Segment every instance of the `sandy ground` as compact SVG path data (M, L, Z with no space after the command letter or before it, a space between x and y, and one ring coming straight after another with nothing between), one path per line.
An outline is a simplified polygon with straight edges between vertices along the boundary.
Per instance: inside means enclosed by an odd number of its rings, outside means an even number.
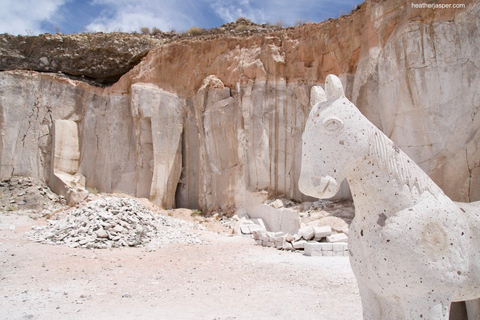
M107 250L74 249L69 247L45 245L31 242L25 237L31 226L45 224L43 219L33 220L27 216L0 212L0 319L207 319L211 320L244 319L319 319L338 320L361 319L361 305L356 282L347 257L308 257L301 254L257 246L252 238L205 231L197 231L204 243L200 245L182 245L174 244L149 252L144 248L130 248Z

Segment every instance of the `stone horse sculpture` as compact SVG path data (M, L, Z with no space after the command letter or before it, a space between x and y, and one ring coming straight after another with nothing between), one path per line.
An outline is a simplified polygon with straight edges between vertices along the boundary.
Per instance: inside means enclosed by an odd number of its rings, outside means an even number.
M355 105L346 98L340 81L336 76L328 75L325 85L325 101L317 103L310 113L303 136L302 165L299 187L304 194L319 198L328 198L334 196L344 178L348 180L355 206L355 216L350 227L349 240L350 262L358 283L363 306L364 319L378 320L407 319L448 319L451 302L480 298L480 203L455 203L404 153L386 136L362 115ZM477 302L467 302L468 313L477 312Z

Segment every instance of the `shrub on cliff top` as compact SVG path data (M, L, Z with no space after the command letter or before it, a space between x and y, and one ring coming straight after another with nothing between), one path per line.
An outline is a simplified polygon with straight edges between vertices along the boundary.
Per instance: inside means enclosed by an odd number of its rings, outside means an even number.
M251 20L244 17L240 17L236 19L236 23L246 24L250 24L251 22Z
M155 27L153 27L151 33L153 35L161 34L162 33L161 30Z
M248 30L248 26L244 24L240 24L236 26L235 29L236 32L243 32Z
M205 33L205 29L203 28L193 26L185 33L192 35L192 36L196 36L201 35Z

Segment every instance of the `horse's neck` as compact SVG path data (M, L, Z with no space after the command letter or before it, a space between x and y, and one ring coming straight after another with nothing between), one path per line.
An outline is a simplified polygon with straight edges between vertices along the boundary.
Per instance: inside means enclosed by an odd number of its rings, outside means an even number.
M412 206L419 201L423 193L427 192L435 196L443 192L419 167L390 140L382 133L378 129L373 128L371 134L370 148L366 157L357 163L357 165L348 178L356 208L363 212L368 212L374 210L380 213L384 212L387 216L406 208Z
M358 166L355 171L351 176L347 177L352 194L356 209L356 213L372 214L372 212L376 214L388 214L400 211L415 204L419 194L414 190L407 188L402 185L390 174L374 163L367 160L362 166Z

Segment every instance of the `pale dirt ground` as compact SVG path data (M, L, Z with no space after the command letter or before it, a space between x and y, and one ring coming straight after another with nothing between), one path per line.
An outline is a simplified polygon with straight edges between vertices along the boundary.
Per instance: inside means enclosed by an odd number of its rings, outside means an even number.
M45 218L33 219L42 216L21 209L31 203L39 203L48 197L48 193L40 197L35 186L29 188L25 195L25 187L11 189L7 184L2 189L3 200L0 210L0 320L15 319L190 319L226 320L239 319L304 319L347 320L361 319L361 305L356 282L347 257L308 257L298 252L288 252L258 246L251 237L231 236L231 226L223 224L213 217L207 219L191 215L191 210L183 209L168 211L160 209L145 199L139 199L149 209L160 214L165 214L203 226L203 230L193 230L204 243L196 245L173 244L151 251L144 248L121 248L109 250L78 249L35 243L28 240L27 233L31 227L45 224ZM17 200L14 204L10 204L12 198ZM48 207L48 201L41 206ZM4 208L15 206L14 210Z

